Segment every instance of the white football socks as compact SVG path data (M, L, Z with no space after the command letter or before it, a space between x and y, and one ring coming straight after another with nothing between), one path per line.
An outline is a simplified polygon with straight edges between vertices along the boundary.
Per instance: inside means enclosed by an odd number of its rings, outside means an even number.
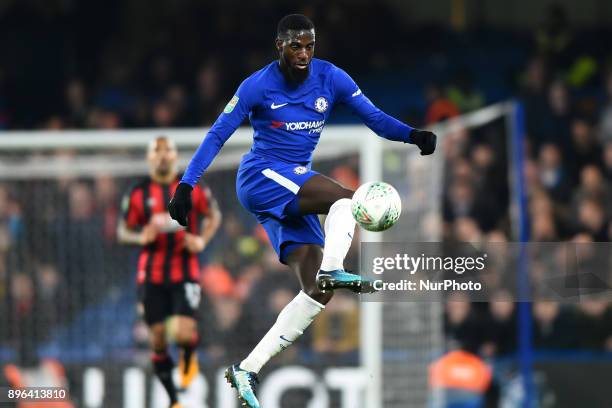
M313 320L325 307L302 291L280 312L275 323L253 350L240 364L240 368L252 372L258 373L263 366L274 356L292 344L297 338L301 336L306 328L310 325Z
M321 270L326 271L331 271L339 269L343 269L343 263L351 244L355 230L356 223L351 212L351 199L345 198L337 201L331 206L326 219L324 227L325 233L325 242Z
M325 307L302 291L281 311L275 323L253 350L240 364L240 368L252 372L258 373L263 366L274 356L292 344L300 336L313 320ZM325 244L321 269L327 271L343 269L343 263L352 241L356 223L351 214L351 199L346 198L336 201L330 208L325 223Z

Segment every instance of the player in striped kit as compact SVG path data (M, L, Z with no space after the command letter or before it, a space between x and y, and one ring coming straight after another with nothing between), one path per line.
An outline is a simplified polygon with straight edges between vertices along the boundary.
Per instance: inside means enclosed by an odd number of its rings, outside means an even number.
M200 267L197 254L202 252L220 225L221 215L217 205L208 188L195 186L193 193L193 207L189 215L189 223L185 228L170 218L165 205L172 196L179 182L177 170L177 151L173 142L165 136L160 136L149 143L147 154L150 175L134 185L125 196L122 205L123 216L118 227L118 241L141 246L137 267L137 278L140 305L146 322L150 329L150 338L154 370L169 395L172 408L180 407L171 374L174 364L167 351L166 329L167 325L174 340L181 349L179 364L181 388L186 388L198 373L197 355L194 351L198 340L197 325L195 315L199 305L201 294L199 283L199 273Z

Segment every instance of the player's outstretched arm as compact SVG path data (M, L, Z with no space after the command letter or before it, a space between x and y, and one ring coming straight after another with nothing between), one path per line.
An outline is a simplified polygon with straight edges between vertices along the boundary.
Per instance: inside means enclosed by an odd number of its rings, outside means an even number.
M435 150L437 139L436 135L429 131L416 129L400 121L385 113L378 108L367 98L349 75L338 67L335 72L334 81L337 102L346 104L354 113L358 115L367 126L378 135L389 140L400 141L417 145L421 151L421 155L427 155L432 154Z
M251 105L247 79L243 82L234 96L217 119L196 151L189 164L173 197L168 205L170 216L182 225L187 227L187 215L191 209L191 191L202 175L212 162L224 144L246 118L251 110Z

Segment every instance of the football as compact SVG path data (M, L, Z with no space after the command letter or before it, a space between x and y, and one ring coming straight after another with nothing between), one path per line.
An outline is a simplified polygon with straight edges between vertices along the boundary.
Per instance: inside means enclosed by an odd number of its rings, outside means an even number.
M352 214L357 223L366 230L380 232L388 229L398 221L401 213L401 199L396 189L388 183L382 182L370 182L362 185L356 190L352 198Z

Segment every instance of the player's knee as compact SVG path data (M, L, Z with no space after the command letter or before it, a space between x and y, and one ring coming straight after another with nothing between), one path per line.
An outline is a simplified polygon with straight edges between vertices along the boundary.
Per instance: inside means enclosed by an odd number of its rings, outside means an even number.
M195 335L194 330L188 329L182 329L177 332L176 335L175 342L180 346L187 346L192 344L194 340Z
M172 326L174 327L173 334L173 338L176 343L180 346L186 346L192 344L197 335L197 326L195 320L193 319L181 316L177 316L179 317L174 317Z

